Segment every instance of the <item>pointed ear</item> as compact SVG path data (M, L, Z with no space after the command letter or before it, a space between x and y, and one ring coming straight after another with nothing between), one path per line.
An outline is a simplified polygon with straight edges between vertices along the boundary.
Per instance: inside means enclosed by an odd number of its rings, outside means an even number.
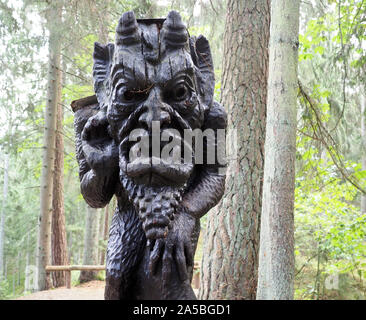
M200 72L199 81L201 92L204 96L204 102L210 107L212 103L213 99L214 90L215 84L215 78L214 74L213 61L208 40L204 36L200 35L197 39L194 39L193 48L191 42L191 52L194 62L198 68Z
M93 71L94 91L95 91L100 108L103 108L107 103L107 99L109 87L109 79L114 50L114 44L103 45L95 41L94 47L93 60L94 60Z

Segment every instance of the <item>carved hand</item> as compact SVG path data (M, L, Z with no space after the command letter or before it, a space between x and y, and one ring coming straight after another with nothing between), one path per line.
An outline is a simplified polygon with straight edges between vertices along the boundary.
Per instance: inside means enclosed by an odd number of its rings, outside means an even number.
M173 261L175 261L176 265L181 281L184 281L188 279L188 275L187 268L193 267L194 259L194 254L192 246L192 237L196 224L196 219L191 215L185 211L181 211L175 215L172 228L165 239L161 238L156 240L150 240L150 248L152 248L149 267L151 273L155 274L159 261L162 260L162 268L163 286L170 282L169 281L171 274Z
M97 114L89 118L82 132L82 148L87 162L96 173L103 175L107 175L115 170L118 170L118 148L113 138L108 134L108 124L106 116L102 112L98 112Z

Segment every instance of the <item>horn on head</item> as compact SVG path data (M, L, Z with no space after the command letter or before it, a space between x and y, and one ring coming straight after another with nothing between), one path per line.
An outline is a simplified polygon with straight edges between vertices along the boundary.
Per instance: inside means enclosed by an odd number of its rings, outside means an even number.
M116 44L117 46L126 45L130 45L138 43L140 41L140 37L139 30L137 22L135 15L133 11L128 11L130 12L125 12L120 19L116 29Z
M186 26L182 21L180 14L176 11L170 11L163 25L163 38L166 43L166 47L171 47L169 48L175 49L182 48L188 44L188 34Z

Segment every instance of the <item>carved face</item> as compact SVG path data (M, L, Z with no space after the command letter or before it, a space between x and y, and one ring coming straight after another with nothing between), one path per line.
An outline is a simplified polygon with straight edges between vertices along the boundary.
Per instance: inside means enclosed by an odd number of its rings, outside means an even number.
M194 164L183 160L184 140L184 131L190 131L202 127L205 114L212 102L214 82L212 63L207 40L203 38L189 38L186 28L177 12L171 11L166 19L143 20L137 21L132 11L122 15L117 28L115 45L111 44L104 46L96 44L94 55L94 83L99 105L105 110L109 126L109 132L119 147L120 180L139 210L142 217L150 212L166 212L154 220L154 225L167 226L167 217L171 219L194 168ZM172 137L180 146L180 161L172 163L163 158L160 151L170 143ZM131 153L145 136L149 144L142 158L130 159ZM138 133L138 139L130 139L133 132ZM154 140L159 143L160 148L154 148Z

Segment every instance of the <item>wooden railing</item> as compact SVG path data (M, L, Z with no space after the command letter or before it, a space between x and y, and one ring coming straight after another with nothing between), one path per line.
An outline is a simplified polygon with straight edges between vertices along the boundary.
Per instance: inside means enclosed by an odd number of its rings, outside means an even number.
M53 266L46 266L46 272L59 271L65 271L66 275L66 287L71 290L71 271L79 270L80 271L100 271L105 270L105 265L55 265Z
M71 271L104 271L105 269L105 265L53 265L51 266L46 266L46 272L65 271L66 275L66 287L71 290ZM200 267L198 262L194 262L194 270L192 282L192 285L194 289L199 289L199 285Z

